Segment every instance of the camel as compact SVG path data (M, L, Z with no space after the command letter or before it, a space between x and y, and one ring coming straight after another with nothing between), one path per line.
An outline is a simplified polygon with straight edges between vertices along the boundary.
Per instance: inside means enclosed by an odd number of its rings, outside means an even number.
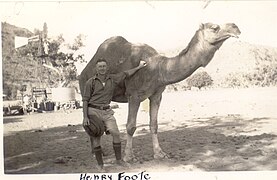
M79 82L81 93L83 93L84 83L95 74L95 63L98 58L104 58L108 61L110 69L110 73L117 73L134 67L138 65L140 60L143 60L147 62L147 66L141 69L132 76L125 80L125 84L120 85L114 95L113 101L120 102L128 102L128 117L126 126L127 130L127 140L125 150L124 161L129 162L136 159L133 153L132 145L133 143L133 136L136 130L137 113L141 102L148 98L150 105L150 109L149 113L150 117L150 131L152 135L154 159L165 158L169 156L161 149L158 139L158 113L162 97L162 94L166 86L183 80L190 76L195 71L200 67L205 67L212 59L215 53L229 37L234 37L238 38L241 32L235 23L229 23L221 25L210 23L206 23L204 24L200 24L200 26L186 48L180 52L177 56L169 58L161 55L153 48L145 44L132 44L122 37L118 36L107 39L100 45L96 53L84 69L80 75Z

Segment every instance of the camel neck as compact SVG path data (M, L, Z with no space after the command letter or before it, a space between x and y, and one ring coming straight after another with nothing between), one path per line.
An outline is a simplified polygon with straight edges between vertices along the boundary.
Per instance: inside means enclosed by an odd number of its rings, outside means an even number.
M161 68L161 73L163 77L163 83L166 85L171 84L182 81L183 80L190 76L193 72L199 68L199 67L204 66L211 60L215 52L211 51L208 50L202 47L200 43L196 43L192 45L190 45L177 56L166 60Z

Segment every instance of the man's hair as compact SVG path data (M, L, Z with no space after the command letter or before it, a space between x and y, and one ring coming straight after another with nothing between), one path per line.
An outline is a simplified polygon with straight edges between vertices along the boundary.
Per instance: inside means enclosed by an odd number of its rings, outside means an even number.
M107 65L107 60L103 58L99 58L96 62L96 64L100 62L105 62Z

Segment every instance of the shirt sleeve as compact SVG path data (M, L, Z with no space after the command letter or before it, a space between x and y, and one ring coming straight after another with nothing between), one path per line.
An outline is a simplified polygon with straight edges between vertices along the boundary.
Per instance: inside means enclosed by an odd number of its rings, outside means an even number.
M110 75L113 80L115 84L120 85L120 84L124 84L124 81L127 76L128 75L124 72L119 72L121 73L113 74Z
M82 101L87 101L88 102L90 100L91 96L92 92L93 94L92 80L94 79L90 78L87 82L86 80L84 91L84 93L82 99Z

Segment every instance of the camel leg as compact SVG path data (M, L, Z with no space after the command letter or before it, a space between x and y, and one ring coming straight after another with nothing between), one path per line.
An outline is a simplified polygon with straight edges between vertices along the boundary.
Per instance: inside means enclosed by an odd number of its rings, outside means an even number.
M128 118L126 127L127 129L127 140L125 150L125 155L123 159L126 163L127 162L135 160L135 156L134 158L132 147L133 143L133 136L135 132L136 128L136 120L138 111L140 104L139 98L132 96L130 97L129 98Z
M156 93L149 98L150 100L150 129L152 136L153 145L154 159L167 158L168 158L167 154L162 150L159 144L158 137L158 121L157 123L158 116L158 112L160 105L162 97L162 95L163 89L160 93L160 91Z

